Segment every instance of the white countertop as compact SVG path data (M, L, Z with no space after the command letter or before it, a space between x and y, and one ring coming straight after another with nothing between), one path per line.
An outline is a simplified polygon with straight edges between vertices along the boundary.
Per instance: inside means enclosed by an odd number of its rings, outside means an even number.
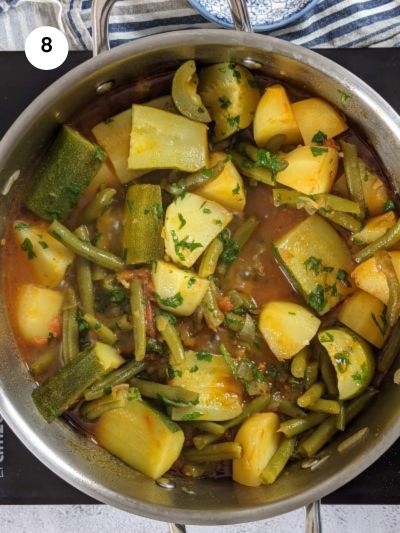
M144 533L168 533L166 524L132 515L105 505L49 505L19 506L5 505L0 507L0 531L6 533ZM400 533L400 506L362 506L340 506L328 505L322 507L323 533ZM303 533L305 511L301 509L273 519L234 526L203 527L195 526L188 526L187 533Z

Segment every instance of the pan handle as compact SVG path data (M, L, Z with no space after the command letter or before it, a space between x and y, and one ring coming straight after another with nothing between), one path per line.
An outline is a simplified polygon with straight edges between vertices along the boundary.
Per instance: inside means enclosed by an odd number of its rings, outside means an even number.
M305 529L305 533L322 533L322 528L320 508L320 499L306 506L306 516Z
M228 0L228 2L235 30L247 32L251 33L253 30L250 19L247 7L247 0Z
M93 0L91 12L92 31L93 53L93 57L94 57L110 49L108 34L108 21L110 12L115 0Z

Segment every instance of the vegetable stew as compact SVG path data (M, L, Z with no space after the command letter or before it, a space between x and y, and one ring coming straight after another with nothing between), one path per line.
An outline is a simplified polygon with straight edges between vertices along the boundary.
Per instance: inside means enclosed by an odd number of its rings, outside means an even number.
M175 72L104 97L62 127L32 173L11 220L5 244L4 270L7 302L16 342L36 382L32 400L48 423L61 415L126 464L155 480L167 473L192 477L227 477L248 487L274 483L287 465L304 457L314 457L369 404L394 359L400 333L400 224L394 199L374 151L340 111L327 102L231 63L201 66L187 60Z

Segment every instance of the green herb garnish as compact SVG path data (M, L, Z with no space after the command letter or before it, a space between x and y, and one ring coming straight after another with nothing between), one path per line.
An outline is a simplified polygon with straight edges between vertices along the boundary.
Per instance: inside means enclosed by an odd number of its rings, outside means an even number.
M326 139L327 139L327 135L323 132L320 130L313 136L312 141L313 142L320 144L323 144Z
M28 259L31 260L36 257L36 254L33 249L33 245L30 239L29 238L25 238L21 245L21 249L26 252Z
M311 146L310 148L312 153L314 157L320 156L327 152L329 150L325 147L319 147Z
M167 307L176 308L180 306L183 302L183 298L180 292L178 292L173 296L165 298L161 298L161 297L157 295L157 300L158 298L159 303Z

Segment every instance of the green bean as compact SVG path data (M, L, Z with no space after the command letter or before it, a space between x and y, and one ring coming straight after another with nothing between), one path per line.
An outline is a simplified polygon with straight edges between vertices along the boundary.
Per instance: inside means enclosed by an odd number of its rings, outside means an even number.
M325 385L321 382L317 382L310 387L305 393L298 397L297 402L299 406L305 408L309 407L315 403L315 402L321 398L325 391Z
M54 220L50 226L49 231L52 235L78 255L87 259L105 268L118 271L125 265L120 258L109 252L96 247L89 242L80 240L80 239L58 221Z
M390 369L398 354L398 348L400 344L400 322L394 326L391 334L388 339L381 352L378 358L377 368L380 374L378 378L378 386L383 378L387 373Z
M215 422L199 421L198 422L194 421L190 425L203 432L208 433L219 436L224 434L225 432L225 428L220 424Z
M239 332L243 329L245 322L245 318L243 315L239 315L233 312L227 312L225 316L224 323L225 326L231 330L235 332Z
M262 183L272 186L275 184L275 180L272 178L272 174L267 168L261 167L255 167L254 163L249 159L233 149L230 153L233 162L241 174L247 177L255 180Z
M345 174L348 187L351 198L359 204L360 208L360 218L364 220L366 211L364 194L363 190L358 158L358 154L356 145L348 143L342 140L340 143L343 153L343 161Z
M192 316L193 322L193 330L196 335L198 333L202 330L203 326L204 310L202 305L199 305L195 310Z
M308 389L315 383L317 382L318 378L319 369L319 365L317 361L313 361L308 364L308 365L306 369L304 378L305 384L305 388Z
M83 311L94 315L94 291L92 279L91 268L89 261L83 257L78 256L76 259L76 277L80 301ZM74 233L80 240L87 241L89 240L89 232L87 226L81 226L76 229Z
M144 397L161 400L166 404L178 407L197 404L199 399L199 394L181 387L162 384L155 382L135 378L131 378L130 384L137 388Z
M126 383L135 375L141 372L146 368L146 364L143 362L131 361L108 374L85 390L84 394L84 398L88 401L100 398L106 394L108 394L114 386Z
M116 390L114 390L109 394L98 399L83 403L79 411L81 416L85 419L89 421L95 420L107 412L113 409L125 407L130 400L138 397L137 391L130 389L127 387Z
M297 405L296 404L285 399L281 399L278 404L277 411L282 414L283 414L292 418L306 418L307 414Z
M297 354L293 358L291 362L291 373L295 378L300 379L304 378L308 362L311 356L311 351L309 347L305 347Z
M112 202L114 197L117 192L116 189L110 188L106 188L101 190L100 190L85 208L82 215L82 219L84 223L89 223L93 222L103 214L106 209Z
M345 430L346 424L345 417L346 409L345 404L343 401L339 402L340 406L340 408L339 412L337 416L336 426L338 430L343 431Z
M224 429L224 433L230 429L241 424L249 417L253 414L261 411L268 406L270 399L270 394L264 394L259 396L258 396L244 406L241 414L230 420L220 424ZM193 442L196 448L200 450L204 448L205 446L214 442L220 439L221 435L209 434L200 434L193 438Z
M134 349L135 359L139 361L144 359L146 351L146 330L145 307L142 285L140 279L134 278L131 283L130 290L131 298L130 300L132 317L134 341Z
M132 331L132 325L127 315L126 314L122 315L121 315L107 319L106 321L106 325L112 329L116 329L117 330L126 332L128 331Z
M313 457L321 448L327 444L337 431L336 425L337 417L333 415L334 416L330 416L320 424L316 430L300 444L299 449L300 453L308 457Z
M360 232L363 226L361 221L351 215L347 213L335 211L329 211L321 209L317 213L330 221L352 232Z
M372 257L377 252L381 250L390 248L400 241L400 218L393 227L391 227L384 235L355 253L353 257L356 263L360 263Z
M337 382L337 378L335 370L333 365L330 359L328 354L322 346L318 346L318 350L320 370L321 376L323 381L330 396L337 397L338 395Z
M49 346L44 352L39 355L36 359L30 366L30 371L34 377L38 377L42 375L49 370L49 369L53 364L58 356L59 348L58 346Z
M393 327L399 318L400 310L400 284L390 255L386 250L382 250L375 253L375 260L378 270L384 273L387 283L389 291L389 296L385 315L387 322L390 327Z
M72 288L67 288L64 294L64 298L62 318L62 360L64 365L71 361L79 352L79 330L78 323L76 319L77 307L77 302L75 293Z
M159 315L156 319L156 325L157 329L161 334L167 345L170 351L170 364L177 364L183 361L185 357L184 349L181 341L177 331L174 326L165 316Z
M205 252L202 257L198 272L199 276L203 278L207 278L215 273L215 272L219 258L222 253L223 249L223 243L219 238L215 238L207 248Z
M200 463L212 461L212 462L236 459L240 458L242 454L242 449L241 445L235 442L225 442L223 443L212 444L204 447L203 449L199 450L195 448L186 448L183 453L183 458L186 460L197 463L198 462Z
M88 323L89 327L95 331L99 339L103 342L110 345L114 346L118 342L118 338L116 334L109 328L105 325L100 322L96 317L86 312L83 316L84 320Z
M293 453L295 448L296 442L296 438L284 438L280 444L277 450L270 460L267 465L264 469L261 474L261 478L264 484L272 484L278 477L286 465Z
M277 134L270 138L268 142L266 144L264 148L265 150L273 153L278 152L285 143L286 141L286 135L282 134Z
M209 169L204 168L194 173L184 177L173 183L167 185L165 188L170 194L176 196L188 191L198 188L215 180L222 172L229 157L219 161Z
M257 304L253 297L247 294L240 292L236 290L231 290L226 293L235 309L241 308L241 307L250 312L253 312L257 310Z
M210 284L203 299L202 304L204 314L204 318L209 328L215 331L221 325L224 320L224 315L219 308L216 295L216 288L214 282L210 280Z
M307 208L310 210L316 210L324 212L337 212L352 213L358 215L360 214L360 208L358 204L351 200L327 193L308 195L292 190L281 188L276 188L272 190L273 194L274 205L278 207L289 205L298 208Z
M366 390L363 394L359 396L350 402L345 406L345 425L351 422L366 406L369 402L379 391L371 388Z
M307 415L307 417L303 419L295 418L285 421L281 423L278 431L283 433L286 437L290 438L295 436L308 430L321 423L328 415L321 413L312 413Z
M309 410L314 412L332 414L339 414L340 410L340 405L338 401L335 400L319 399L307 407Z
M248 241L259 224L259 222L254 216L250 216L246 221L237 228L233 234L232 240L234 240L239 246L241 250Z

